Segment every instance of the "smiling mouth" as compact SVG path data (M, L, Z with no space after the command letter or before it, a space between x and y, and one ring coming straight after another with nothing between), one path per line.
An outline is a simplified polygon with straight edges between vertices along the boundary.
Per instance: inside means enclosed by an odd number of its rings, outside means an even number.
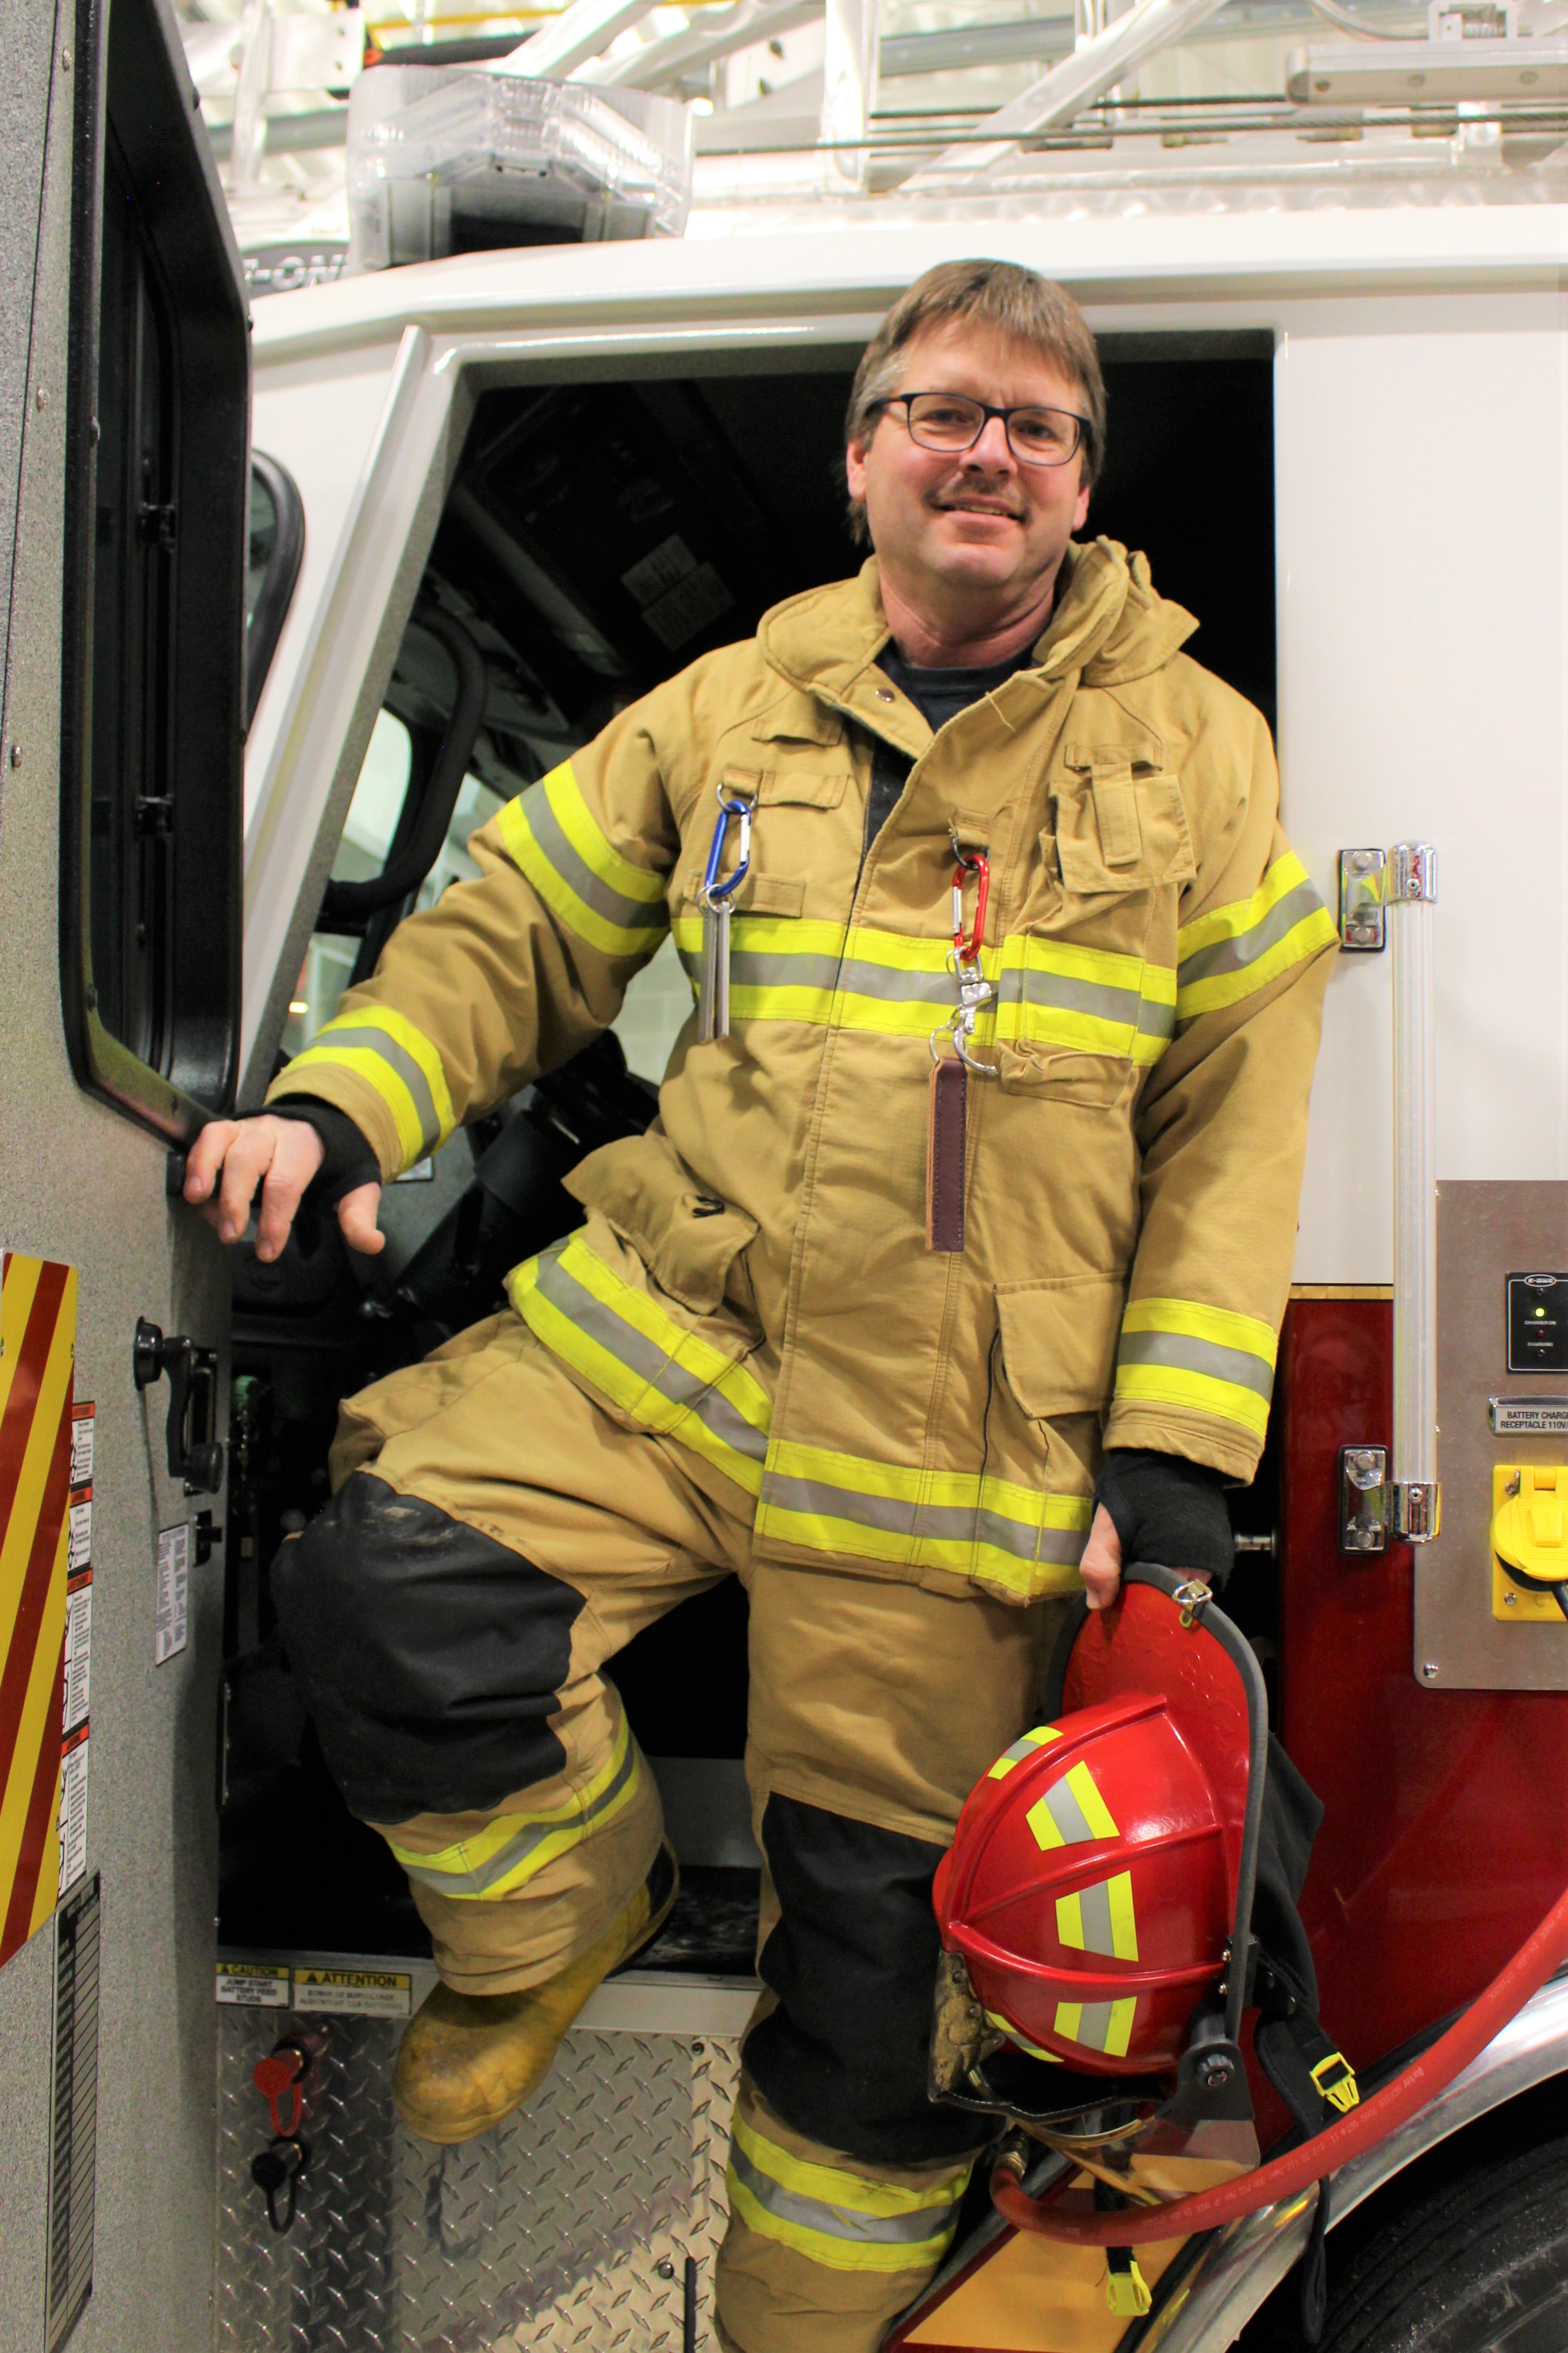
M1000 504L974 500L938 500L932 501L938 512L977 514L1018 522L1023 520L1018 511Z

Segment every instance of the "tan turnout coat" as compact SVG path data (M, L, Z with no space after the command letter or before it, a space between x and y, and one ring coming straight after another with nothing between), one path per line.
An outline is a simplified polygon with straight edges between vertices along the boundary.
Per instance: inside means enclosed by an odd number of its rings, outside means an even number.
M471 844L482 872L399 927L376 970L275 1082L270 1099L309 1092L351 1114L392 1176L613 1021L629 981L667 935L695 973L701 883L722 788L755 799L752 867L734 902L731 1036L699 1045L689 1024L675 1048L653 1131L593 1154L571 1178L588 1225L510 1277L512 1304L573 1377L627 1423L677 1440L726 1501L754 1504L760 1556L887 1574L951 1593L966 1581L1015 1601L1075 1588L1101 1443L1171 1451L1247 1480L1259 1455L1292 1254L1309 1084L1334 925L1277 827L1276 764L1261 715L1180 650L1195 622L1153 590L1145 560L1105 540L1070 551L1057 610L1029 666L936 733L874 665L888 638L875 568L775 607L752 639L707 656L618 716L596 741L504 807ZM950 1255L926 1247L925 1188L931 1037L950 1013L952 834L991 859L984 969L998 991L971 1049L998 1075L969 1081L966 1248ZM863 839L875 737L914 759L901 799L868 851Z

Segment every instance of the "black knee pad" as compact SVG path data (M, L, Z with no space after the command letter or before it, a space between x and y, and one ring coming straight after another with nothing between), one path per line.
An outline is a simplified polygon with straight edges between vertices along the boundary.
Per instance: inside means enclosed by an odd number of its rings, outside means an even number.
M583 1605L582 1596L506 1546L420 1499L400 1495L373 1473L355 1472L298 1540L284 1545L272 1567L271 1588L289 1658L315 1720L323 1753L351 1810L365 1820L397 1823L417 1813L480 1810L563 1769L566 1752L549 1725L569 1670L572 1627Z
M753 2030L745 2045L745 2064L772 2109L794 2129L836 2150L874 2163L909 2165L961 2156L984 2141L983 2119L931 2103L927 2089L931 2013L939 1946L930 1892L942 1847L865 1824L774 1794L764 1810L762 1836L782 1915L759 1957L760 1976L779 1996L779 2008Z

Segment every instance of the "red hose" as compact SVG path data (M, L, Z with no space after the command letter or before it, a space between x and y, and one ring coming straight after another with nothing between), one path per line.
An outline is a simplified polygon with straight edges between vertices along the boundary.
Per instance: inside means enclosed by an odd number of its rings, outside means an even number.
M1438 2094L1481 2051L1568 1957L1568 1895L1565 1892L1531 1936L1450 2029L1412 2064L1347 2116L1297 2148L1227 2183L1155 2207L1078 2216L1059 2211L1026 2195L1012 2168L1000 2165L991 2175L991 2197L998 2212L1018 2229L1074 2244L1107 2246L1190 2237L1286 2199L1372 2147Z

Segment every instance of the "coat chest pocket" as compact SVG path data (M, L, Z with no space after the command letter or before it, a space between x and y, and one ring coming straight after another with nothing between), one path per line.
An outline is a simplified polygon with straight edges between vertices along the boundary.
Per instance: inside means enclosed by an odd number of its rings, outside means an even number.
M1065 746L1063 756L1065 773L1052 782L1055 860L1065 894L1080 897L1142 893L1161 886L1176 887L1195 878L1196 867L1178 778L1140 750L1120 745Z

